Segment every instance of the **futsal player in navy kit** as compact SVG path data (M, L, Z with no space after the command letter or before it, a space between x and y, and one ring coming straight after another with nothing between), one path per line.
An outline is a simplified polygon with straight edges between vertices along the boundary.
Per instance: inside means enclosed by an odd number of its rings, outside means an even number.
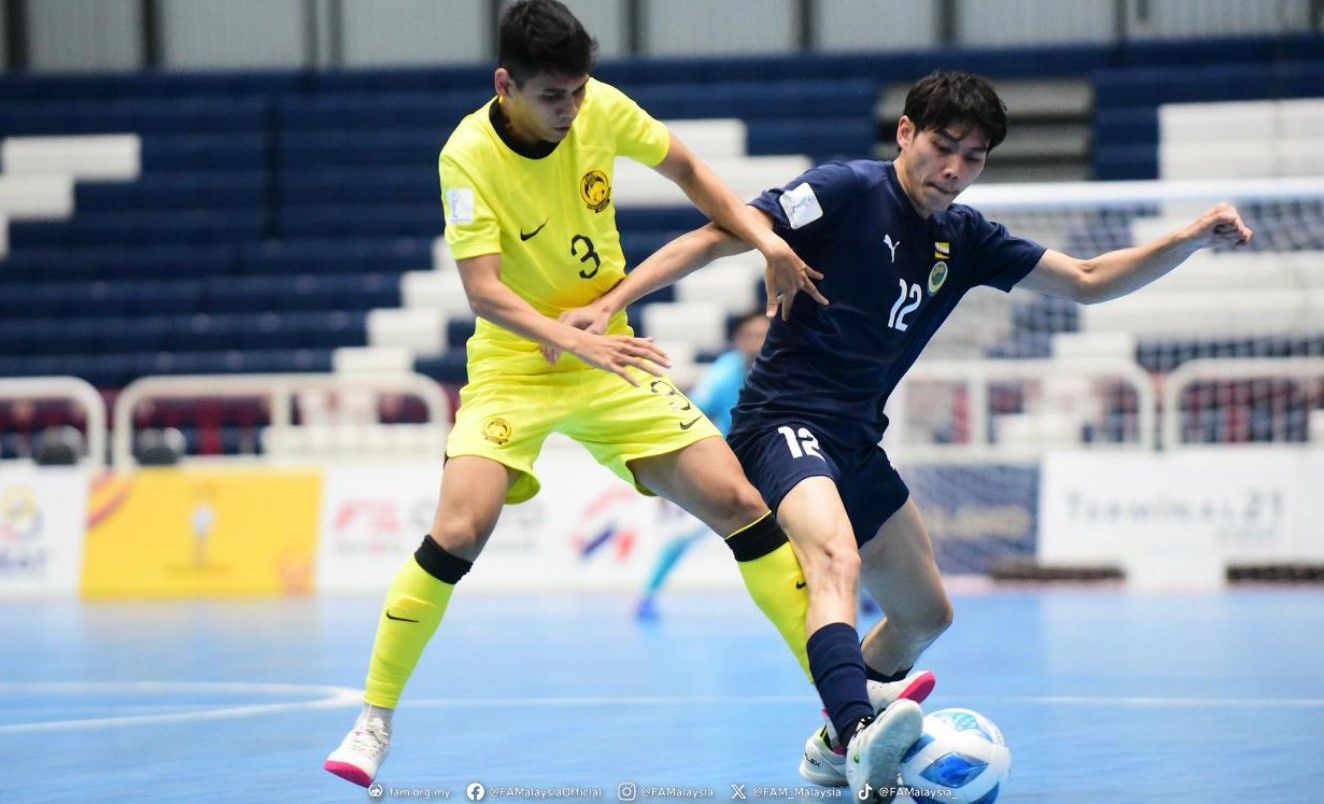
M776 300L783 307L745 383L728 438L744 469L796 545L808 582L863 583L888 615L851 651L857 637L853 610L811 632L808 654L830 721L807 742L800 773L817 784L844 785L842 741L836 735L883 704L863 681L895 682L906 677L922 651L950 625L952 614L927 533L905 485L879 444L888 419L882 413L887 397L964 294L980 284L1007 291L1016 286L1083 303L1096 303L1127 294L1162 276L1204 246L1247 243L1252 234L1233 207L1221 203L1187 226L1147 244L1081 260L1018 237L954 199L978 177L989 153L1006 136L1005 108L988 80L968 73L934 72L911 87L897 131L899 154L893 162L859 161L826 163L750 202L768 225L824 276L818 285L826 307L802 294ZM594 305L563 316L575 325L596 330L614 311L720 257L749 250L747 245L713 225L685 234L658 251Z

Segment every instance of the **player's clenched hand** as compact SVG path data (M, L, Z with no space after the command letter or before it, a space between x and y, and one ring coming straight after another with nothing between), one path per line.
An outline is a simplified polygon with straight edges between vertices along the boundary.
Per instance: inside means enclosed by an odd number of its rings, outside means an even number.
M819 291L814 282L823 278L822 274L810 267L783 241L780 246L765 253L767 264L765 275L767 294L766 316L772 317L780 304L783 318L788 320L796 292L805 292L821 305L826 306L829 302Z
M571 309L563 312L559 315L558 320L575 328L599 335L605 333L609 325L612 314L610 309L600 304L595 304L583 307ZM555 364L560 358L561 350L551 346L544 345L540 349L546 361L550 364Z
M649 339L628 336L604 335L584 331L569 351L585 362L597 368L616 374L635 386L640 384L627 370L633 366L655 376L662 376L664 368L670 365L669 357Z
M1188 241L1199 247L1213 246L1223 244L1245 245L1252 238L1253 232L1243 221L1238 211L1230 204L1224 202L1213 207L1197 219L1183 234Z

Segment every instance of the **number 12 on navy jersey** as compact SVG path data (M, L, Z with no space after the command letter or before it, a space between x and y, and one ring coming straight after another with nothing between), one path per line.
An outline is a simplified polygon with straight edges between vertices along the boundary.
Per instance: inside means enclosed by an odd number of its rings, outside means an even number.
M909 284L903 279L898 279L900 287L900 294L890 311L888 326L902 332L907 331L908 325L905 321L906 316L915 311L919 306L922 300L923 291L919 283ZM913 300L903 306L909 296Z

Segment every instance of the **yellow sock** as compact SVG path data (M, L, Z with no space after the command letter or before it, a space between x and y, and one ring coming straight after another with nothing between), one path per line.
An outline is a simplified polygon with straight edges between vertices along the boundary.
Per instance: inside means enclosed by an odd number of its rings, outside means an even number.
M764 517L728 537L727 542L735 554L741 574L750 596L762 612L775 626L791 650L806 676L812 682L806 645L808 636L806 626L809 603L809 595L802 569L791 545L770 512Z
M365 689L365 701L373 706L394 709L427 644L435 632L444 614L455 585L441 581L424 570L412 556L400 570L388 592L375 639Z

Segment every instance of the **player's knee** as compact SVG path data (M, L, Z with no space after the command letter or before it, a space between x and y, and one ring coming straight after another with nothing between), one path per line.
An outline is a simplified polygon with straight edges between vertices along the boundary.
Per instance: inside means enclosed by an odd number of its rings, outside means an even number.
M806 546L802 551L805 572L821 583L826 582L836 585L857 583L860 575L861 567L861 559L859 553L849 532L845 532L834 538L821 541L811 546Z
M472 561L477 557L486 539L485 529L475 517L457 516L449 516L440 519L434 525L432 538L443 549L453 555Z
M949 600L944 597L941 601L935 603L925 608L908 623L908 629L921 641L930 642L936 639L949 628L953 621L954 615L954 610Z
M744 527L768 514L768 508L757 490L750 483L729 483L723 487L710 490L709 504L713 510L714 518L731 523L731 530Z

